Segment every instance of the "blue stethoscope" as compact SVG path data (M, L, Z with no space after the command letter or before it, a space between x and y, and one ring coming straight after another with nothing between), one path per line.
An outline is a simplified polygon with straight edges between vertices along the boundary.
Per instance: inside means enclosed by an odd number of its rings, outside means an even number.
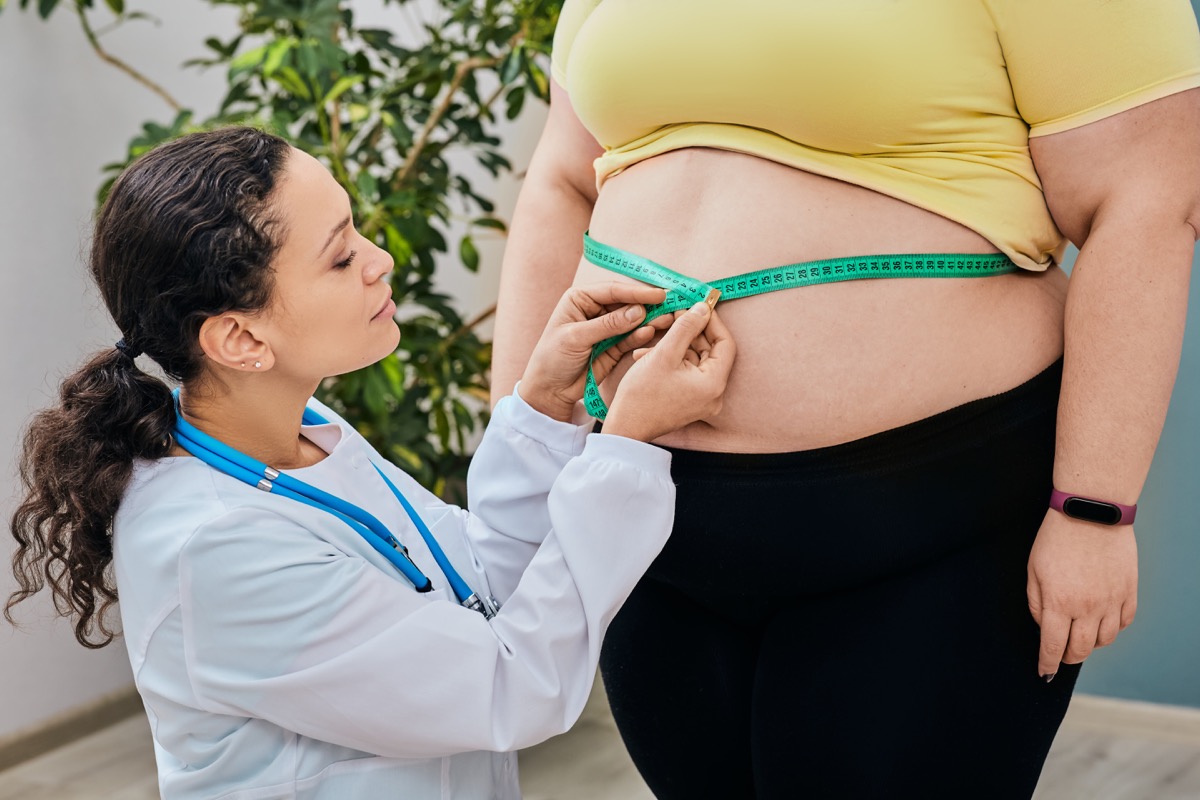
M412 561L405 546L375 517L363 509L260 462L206 434L185 420L180 409L179 390L173 390L176 420L174 434L178 445L198 459L221 472L266 492L289 498L334 515L350 526L404 575L420 593L432 590L432 582ZM492 596L483 597L473 592L452 565L428 528L413 507L379 467L371 463L417 528L461 604L491 619L499 609L499 604ZM305 425L321 425L329 422L316 411L306 407L302 421Z

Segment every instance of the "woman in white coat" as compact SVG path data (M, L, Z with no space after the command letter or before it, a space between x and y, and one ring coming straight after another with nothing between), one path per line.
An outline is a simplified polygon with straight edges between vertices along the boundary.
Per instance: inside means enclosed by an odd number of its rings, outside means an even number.
M703 305L677 317L657 348L637 352L601 435L568 421L582 394L591 346L617 333L635 332L593 365L600 375L652 337L642 305L663 300L661 289L611 283L566 294L516 391L499 405L474 460L467 485L473 512L446 505L384 459L312 394L324 378L363 367L394 351L399 336L389 284L392 258L354 229L347 196L320 163L274 136L244 127L185 136L144 156L118 179L96 222L91 269L123 339L63 383L59 405L38 415L26 435L22 466L25 495L12 520L19 587L5 610L48 585L61 612L74 618L79 642L97 648L115 638L105 614L119 597L123 634L153 732L162 794L168 798L518 798L514 751L569 729L588 696L605 628L669 534L674 496L667 453L644 442L715 412L735 350L717 316ZM175 395L134 361L143 352L182 387Z

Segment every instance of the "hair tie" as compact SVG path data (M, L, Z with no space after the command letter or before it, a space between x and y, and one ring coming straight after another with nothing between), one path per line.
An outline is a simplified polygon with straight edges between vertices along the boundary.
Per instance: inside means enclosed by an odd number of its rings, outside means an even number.
M125 339L121 339L116 342L115 347L132 365L139 354L143 352L126 343Z

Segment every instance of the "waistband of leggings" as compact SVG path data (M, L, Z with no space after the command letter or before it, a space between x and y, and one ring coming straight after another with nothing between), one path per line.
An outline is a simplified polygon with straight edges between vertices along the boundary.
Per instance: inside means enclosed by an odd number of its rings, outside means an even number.
M1037 417L1056 414L1062 375L1062 362L1060 358L1031 379L1005 392L971 401L908 424L847 442L808 450L779 453L729 453L666 448L672 455L672 473L677 476L691 472L710 474L725 471L743 476L802 470L809 477L821 477L823 473L842 474L851 470L857 474L879 470L892 472L920 461L976 446L994 436L1003 434Z

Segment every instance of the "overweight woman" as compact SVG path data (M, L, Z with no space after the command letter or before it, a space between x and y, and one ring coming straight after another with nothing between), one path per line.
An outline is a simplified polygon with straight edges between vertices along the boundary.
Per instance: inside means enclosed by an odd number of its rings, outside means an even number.
M568 729L587 700L605 628L669 533L674 497L668 453L645 442L717 411L735 349L719 320L704 303L679 315L653 352L639 351L601 435L567 421L582 393L592 345L615 334L634 332L592 365L600 374L651 337L642 305L663 300L662 290L610 282L566 293L547 325L519 388L498 405L469 472L470 512L444 504L373 450L353 428L311 396L324 378L363 367L393 352L400 336L389 284L392 257L354 229L348 196L320 163L274 136L246 127L184 136L141 157L117 180L97 219L90 268L122 339L63 382L59 405L37 415L26 436L22 460L25 495L12 520L19 587L5 610L48 585L61 612L74 618L79 642L97 648L114 639L108 613L118 598L123 634L152 730L162 795L170 799L520 798L514 751ZM148 370L151 362L180 386L174 393Z
M1138 568L1132 519L1163 422L1180 353L1190 267L1200 218L1200 37L1188 0L747 0L566 0L554 42L551 111L520 196L503 270L494 362L496 398L510 391L562 289L607 275L653 283L683 297L713 289L740 349L721 411L654 441L671 450L677 490L675 532L609 630L600 667L617 724L638 768L658 798L1017 798L1030 796L1084 660L1134 619ZM589 407L597 417L623 378L617 369ZM1070 281L1059 266L1068 240L1081 248Z

